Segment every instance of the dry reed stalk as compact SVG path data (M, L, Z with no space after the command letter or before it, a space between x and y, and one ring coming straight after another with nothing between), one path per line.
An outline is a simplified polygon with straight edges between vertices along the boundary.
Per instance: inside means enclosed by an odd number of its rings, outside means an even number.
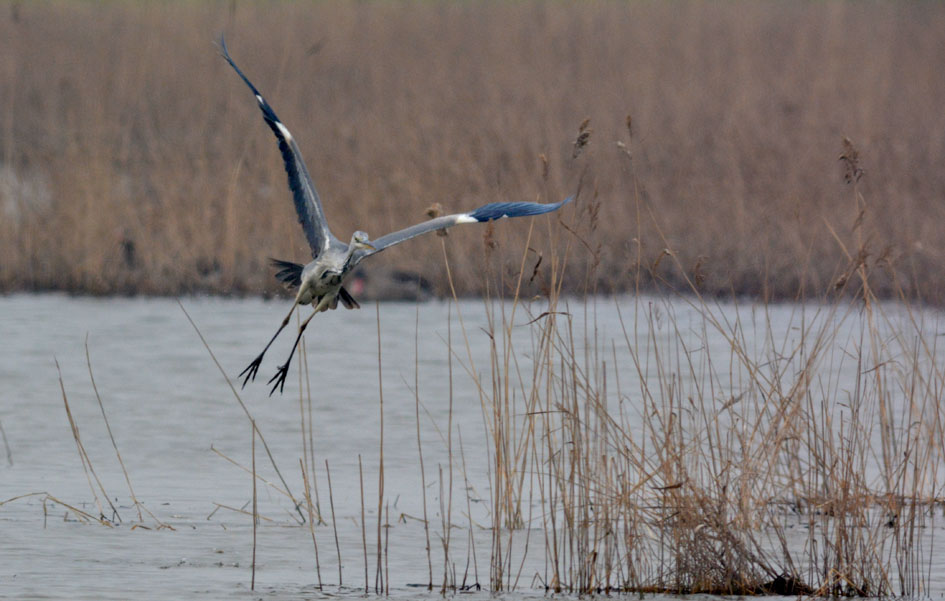
M388 597L390 593L389 560L389 537L391 525L389 521L389 502L385 504L384 546L384 580L385 586L383 593Z
M375 303L376 311L377 341L378 388L379 398L379 456L378 479L377 526L377 559L375 581L375 593L381 593L385 590L382 569L382 529L384 486L384 417L383 394L382 364L381 327L379 308L379 303Z
M453 303L448 305L447 326L447 367L448 389L447 429L446 436L448 478L445 495L442 465L438 467L439 496L441 523L441 534L440 538L443 551L443 578L441 588L441 593L445 594L447 590L456 590L455 566L450 553L452 522L453 461L452 431L453 423L453 410L452 337L452 329L450 325Z
M311 479L315 497L315 510L319 524L325 523L321 510L317 476L315 469L314 435L313 408L310 378L307 357L307 352L304 339L301 341L302 347L302 353L305 375L305 385L307 412L307 425L305 418L305 413L300 406L303 437L306 429L308 433L308 437L307 441L303 441L303 452L307 443L308 455L307 460L310 467Z
M255 590L256 560L257 537L258 519L257 493L256 478L256 452L255 454L256 429L255 420L251 419L251 435L252 439L251 446L252 468L252 535L253 533L252 543L251 590Z
M223 509L248 516L253 516L252 512L245 509L246 505L252 504L250 499L242 508L239 508L216 502L211 503L216 507L206 518L208 521L219 509ZM271 523L275 523L277 522L273 519L257 513L256 518L261 521L265 521Z
M468 533L467 556L462 583L459 587L459 590L470 590L474 587L478 591L480 587L478 569L478 562L476 557L475 538L473 529L470 493L470 486L467 475L468 474L462 440L461 430L459 428L457 432L459 438L460 456L462 464L463 478L463 483L465 494L467 510ZM472 584L467 584L467 579L470 561L472 562L474 579Z
M295 510L299 517L299 523L304 523L305 518L301 511L301 502L296 500L276 463L263 434L259 431L255 421L232 382L221 365L204 337L198 327L180 301L178 299L178 304L180 308L200 339L203 345L220 373L223 377L231 391L247 418L253 425L256 430L260 440L272 466L278 477L282 483L284 492L293 502Z
M122 459L108 421L104 408L102 400L95 383L88 346L88 335L86 335L85 346L87 366L94 393L100 408L105 426L117 458L129 489L130 495L138 513L139 522L143 521L140 504L134 492L129 476Z
M446 504L445 513L441 510L441 514L444 518L444 529L442 537L444 556L444 579L443 590L446 590L449 575L452 571L451 588L456 589L455 566L450 554L450 549L452 526L453 465L453 447L452 443L454 400L452 362L452 354L448 352L447 357L448 391L447 442L447 467L448 475ZM452 329L447 327L447 349L452 344Z
M443 469L442 465L438 465L438 493L441 533L440 538L444 553L443 574L440 590L440 594L445 594L447 591L455 588L455 581L451 581L450 576L450 560L447 536L450 526L446 519L446 513L447 513L444 488Z
M44 516L46 513L45 505L47 501L61 506L74 514L79 521L88 522L97 522L101 525L106 526L113 526L110 522L101 517L96 517L86 512L60 500L44 491L40 492L26 493L9 498L0 502L0 506L26 498L42 496L44 505ZM45 518L44 519L44 528L46 527Z
M210 450L228 462L249 474L254 474L251 466L248 467L241 464L218 449L212 444L211 445ZM269 481L259 474L255 474L255 477L273 490L284 496L294 503L296 502L295 500L289 492L279 487L274 483Z
M315 527L314 510L311 495L311 491L308 478L303 460L300 457L300 469L302 474L308 512L309 518L309 527L314 549L316 569L319 590L323 591L317 542L315 534Z
M87 366L91 382L96 399L100 408L105 426L120 466L128 486L130 495L139 516L139 522L143 522L142 507L155 522L158 529L174 529L173 527L159 519L138 500L133 489L128 472L122 459L105 412L103 403L95 382L91 364L87 335L85 341L85 346Z
M2 420L0 420L0 438L2 438L6 455L7 463L9 467L13 466L12 450L11 450L4 428L3 430Z
M368 560L366 540L366 530L365 509L364 500L363 469L360 453L358 457L361 507L361 525L362 543L364 562L364 578L365 594L369 594L368 565Z
M111 524L117 517L119 523L121 519L93 468L91 461L82 443L77 424L74 419L69 405L58 360L54 358L57 369L60 387L67 416L80 459L92 493L100 514L100 522ZM105 517L103 505L95 489L96 485L112 512L111 520ZM96 484L93 485L93 478Z
M419 304L417 304L415 315L415 333L414 348L415 354L414 379L415 417L417 446L421 484L421 492L426 558L427 556L428 575L427 590L432 591L432 554L429 531L429 522L427 506L425 471L421 438L420 421L419 363Z
M337 528L337 523L335 518L335 514L332 491L329 465L326 458L325 462L327 483L329 488L329 499L332 518L332 523L338 563L339 587L343 585L342 563Z
M308 380L308 369L306 353L305 339L299 341L300 346L298 355L297 364L299 391L300 431L302 446L302 458L303 462L302 467L303 474L307 474L310 451L306 434L305 402L304 401L306 390L310 393L310 388L307 388ZM297 327L300 317L297 311L296 315Z

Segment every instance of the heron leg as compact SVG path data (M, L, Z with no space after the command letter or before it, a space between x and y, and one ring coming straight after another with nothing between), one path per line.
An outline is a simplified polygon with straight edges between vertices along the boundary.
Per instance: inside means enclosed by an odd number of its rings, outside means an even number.
M294 302L292 308L282 322L280 326L269 342L258 356L240 373L238 377L242 377L245 375L242 386L243 389L250 380L254 381L260 367L262 361L265 354L272 344L289 322L292 315L297 305Z
M301 323L297 336L285 364L279 366L276 374L269 380L269 384L275 383L270 392L271 397L278 387L280 393L283 393L284 385L286 379L293 355L308 324L315 315L323 309L319 308L324 304L324 300L319 303L314 312Z

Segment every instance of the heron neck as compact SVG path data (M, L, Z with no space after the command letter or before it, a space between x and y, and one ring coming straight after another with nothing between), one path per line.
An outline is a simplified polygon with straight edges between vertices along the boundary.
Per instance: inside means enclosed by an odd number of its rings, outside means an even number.
M342 273L346 272L350 267L352 267L351 263L357 249L352 243L348 248L344 257L342 268Z

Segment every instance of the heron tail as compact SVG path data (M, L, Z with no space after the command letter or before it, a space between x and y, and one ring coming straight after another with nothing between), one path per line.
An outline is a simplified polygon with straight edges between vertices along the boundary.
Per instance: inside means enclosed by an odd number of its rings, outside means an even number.
M280 270L274 275L277 279L285 283L288 287L293 288L298 287L301 282L301 276L303 269L303 265L276 259L270 259L271 265Z
M360 307L359 303L350 295L344 287L342 287L339 292L338 297L344 306L348 309L359 309Z

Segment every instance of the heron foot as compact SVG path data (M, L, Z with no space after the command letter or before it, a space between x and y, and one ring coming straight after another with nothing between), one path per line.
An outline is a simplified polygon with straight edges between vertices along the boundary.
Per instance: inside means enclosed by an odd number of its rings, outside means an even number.
M265 351L258 356L240 373L238 377L243 377L245 373L245 378L242 384L243 389L251 379L254 381L262 362Z
M278 387L280 394L282 394L290 363L288 360L287 363L278 367L277 373L269 380L269 384L275 383L272 388L269 396L272 396Z

